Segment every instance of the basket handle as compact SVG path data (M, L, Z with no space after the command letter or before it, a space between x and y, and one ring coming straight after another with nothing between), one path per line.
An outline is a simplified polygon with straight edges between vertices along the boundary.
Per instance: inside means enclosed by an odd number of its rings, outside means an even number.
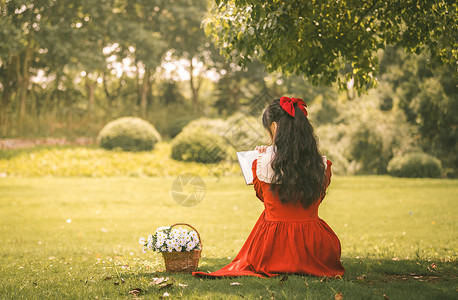
M171 224L170 229L171 229L176 226L183 225L183 226L187 226L193 229L197 234L199 239L200 245L200 250L203 250L203 245L200 234L199 233L196 228L195 229L192 225L185 223L176 223L172 225Z

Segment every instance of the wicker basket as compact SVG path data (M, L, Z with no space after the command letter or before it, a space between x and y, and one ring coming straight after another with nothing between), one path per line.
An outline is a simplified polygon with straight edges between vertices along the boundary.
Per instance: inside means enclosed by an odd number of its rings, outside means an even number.
M161 252L165 261L166 271L172 273L189 273L197 270L199 260L201 256L201 252L203 247L200 235L196 229L192 226L186 223L177 223L171 226L172 229L175 226L182 225L187 226L193 229L197 234L199 238L200 244L200 249L193 250L188 252L175 252L177 251L169 252Z

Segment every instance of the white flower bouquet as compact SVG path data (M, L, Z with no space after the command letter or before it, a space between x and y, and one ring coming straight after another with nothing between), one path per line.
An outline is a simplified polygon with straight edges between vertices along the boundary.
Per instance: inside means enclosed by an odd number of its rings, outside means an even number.
M189 231L184 228L173 228L170 226L163 226L156 229L155 235L149 235L147 239L143 237L139 238L139 242L143 247L143 252L147 253L146 250L150 250L158 252L170 252L175 251L179 252L190 251L200 248L200 240L198 235L196 231L194 230Z
M143 237L139 238L139 242L143 247L143 252L149 250L158 252L163 254L167 271L172 272L191 272L196 270L197 268L202 248L200 236L195 228L188 224L184 223L178 223L171 226L164 226L157 228L155 233L149 235L147 239ZM174 227L178 225L186 225L194 230L190 230L180 227Z

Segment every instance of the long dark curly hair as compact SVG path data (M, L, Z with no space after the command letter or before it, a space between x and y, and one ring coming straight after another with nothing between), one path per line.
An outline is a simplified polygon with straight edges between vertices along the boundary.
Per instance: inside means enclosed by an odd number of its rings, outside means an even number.
M313 127L302 111L294 103L295 117L293 117L283 110L279 103L281 99L275 99L265 110L262 117L263 126L268 130L275 146L274 149L274 158L271 164L274 174L272 179L271 190L278 193L281 203L295 203L299 202L305 209L313 203L318 200L324 195L326 183L325 168L322 157L319 151ZM274 137L270 127L272 122L276 122L277 126Z

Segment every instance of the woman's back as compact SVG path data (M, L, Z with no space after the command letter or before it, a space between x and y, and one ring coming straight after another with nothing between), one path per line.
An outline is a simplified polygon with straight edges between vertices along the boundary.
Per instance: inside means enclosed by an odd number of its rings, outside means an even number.
M268 151L266 146L256 147L260 155L252 163L253 183L256 195L263 203L265 208L240 251L233 261L222 269L212 273L194 272L194 276L265 276L272 277L283 273L306 274L321 276L338 276L344 274L344 269L340 261L341 248L339 239L326 222L318 217L318 208L325 195L331 176L331 161L324 162L318 150L312 126L306 117L305 103L300 99L283 97L270 104L263 114L263 123L270 135L275 146L273 151Z
M269 183L257 179L254 183L254 188L258 195L262 195L261 199L264 203L266 211L266 219L274 221L301 221L318 219L318 209L322 199L317 200L308 207L304 208L301 202L293 203L292 202L282 203L279 198L277 193L273 192ZM253 167L255 175L261 175L258 168L261 168L262 155L258 159L253 162ZM331 176L331 162L327 161L326 173L327 183L326 187L329 185ZM266 156L269 157L268 153Z

